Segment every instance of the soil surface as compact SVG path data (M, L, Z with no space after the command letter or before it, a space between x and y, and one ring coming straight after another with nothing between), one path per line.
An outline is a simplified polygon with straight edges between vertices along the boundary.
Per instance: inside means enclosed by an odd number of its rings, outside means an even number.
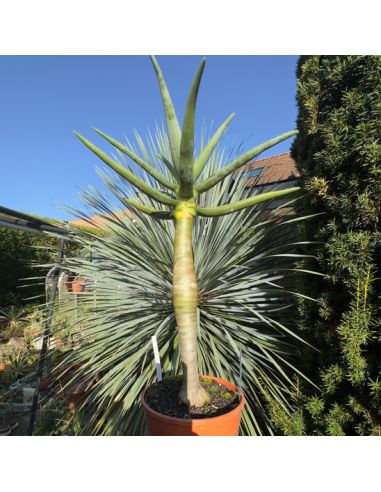
M147 391L145 395L145 400L152 409L167 416L188 419L199 419L215 417L227 413L237 407L240 401L239 395L216 382L206 378L202 379L200 377L201 384L211 397L211 402L199 408L192 408L188 410L187 406L179 402L179 395L182 383L182 377L174 377L172 378L167 378L160 382L153 384Z

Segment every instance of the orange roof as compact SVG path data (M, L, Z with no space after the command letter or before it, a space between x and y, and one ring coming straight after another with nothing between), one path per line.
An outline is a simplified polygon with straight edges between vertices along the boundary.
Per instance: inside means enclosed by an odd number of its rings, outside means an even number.
M77 219L70 222L71 225L82 227L93 227L97 228L102 229L109 223L107 218L112 216L109 214L105 214L103 215L98 215L92 216L87 219ZM114 213L117 217L121 217L126 214L131 220L133 218L133 214L127 209L120 211L115 211Z
M234 172L233 174L248 172L255 169L264 168L260 174L256 177L249 177L247 180L247 187L256 186L260 186L282 182L300 178L300 173L295 162L292 158L289 151L284 153L259 160L245 165L239 170Z

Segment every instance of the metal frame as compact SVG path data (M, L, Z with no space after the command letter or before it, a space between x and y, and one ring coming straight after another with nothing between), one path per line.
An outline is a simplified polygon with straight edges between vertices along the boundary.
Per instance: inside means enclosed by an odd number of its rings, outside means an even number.
M43 341L40 354L39 366L37 371L35 387L28 430L28 435L33 435L33 431L38 402L40 384L44 369L48 344L51 333L51 325L53 314L53 312L57 290L59 276L61 269L59 268L63 258L64 240L62 237L59 241L58 251L56 259L55 269L53 272L53 281L49 300L47 304L48 310L44 328Z
M16 211L2 206L0 206L0 226L18 230L23 232L40 233L54 233L67 235L68 231L64 227L55 226L46 221L21 212Z
M52 276L52 286L47 306L48 311L45 322L42 347L40 353L40 357L38 369L36 373L36 384L34 392L28 429L28 435L33 435L33 431L39 396L39 389L45 363L48 344L51 332L51 323L53 315L53 309L57 292L58 280L61 271L60 267L63 257L65 238L70 232L64 228L52 225L48 222L24 213L0 206L0 226L24 232L43 234L46 233L52 233L60 236L55 266Z

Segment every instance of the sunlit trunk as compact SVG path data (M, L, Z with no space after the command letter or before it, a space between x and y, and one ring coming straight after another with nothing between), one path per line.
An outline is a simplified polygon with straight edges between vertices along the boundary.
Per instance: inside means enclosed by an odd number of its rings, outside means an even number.
M180 401L191 407L198 407L209 401L209 395L200 384L197 363L197 310L198 294L197 283L193 259L192 244L192 222L193 218L192 209L186 206L178 207L175 213L176 221L174 252L173 293L174 305L179 336L179 344L183 370L183 383L180 394Z

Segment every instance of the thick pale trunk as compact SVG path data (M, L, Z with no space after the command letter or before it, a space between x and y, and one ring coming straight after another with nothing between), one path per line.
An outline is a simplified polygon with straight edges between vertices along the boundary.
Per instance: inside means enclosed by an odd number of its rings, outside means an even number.
M179 336L179 344L183 370L183 383L179 397L181 401L191 407L199 407L209 401L210 397L200 384L197 363L197 311L198 293L196 276L194 267L192 247L192 221L193 217L192 210L186 206L179 208L175 211L176 225L174 252L173 293L174 305Z

